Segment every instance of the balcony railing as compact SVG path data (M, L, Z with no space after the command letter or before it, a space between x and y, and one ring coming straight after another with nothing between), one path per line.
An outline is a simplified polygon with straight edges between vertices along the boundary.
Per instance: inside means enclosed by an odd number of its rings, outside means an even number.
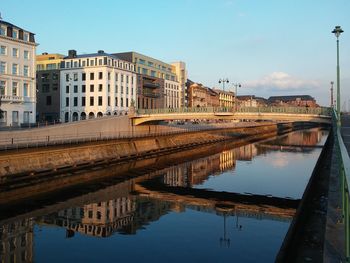
M24 97L22 96L5 95L2 95L1 98L1 102L16 102L21 103L19 102L24 102Z
M160 86L160 84L159 83L145 82L143 84L144 87L151 88L159 88Z

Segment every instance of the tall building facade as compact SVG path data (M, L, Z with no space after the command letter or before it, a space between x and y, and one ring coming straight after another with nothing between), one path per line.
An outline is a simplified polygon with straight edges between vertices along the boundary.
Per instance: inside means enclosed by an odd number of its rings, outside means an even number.
M91 54L77 55L76 50L70 50L68 56L61 61L60 82L61 94L60 98L61 106L61 120L65 122L82 120L89 118L101 117L105 115L126 115L130 106L135 103L137 91L136 86L136 77L134 65L133 63L123 60L116 56L108 54L101 50L97 53Z
M37 121L42 122L56 122L60 120L60 65L65 55L57 54L52 54L44 53L41 55L36 55L36 67L37 71L36 75L37 83Z
M35 68L35 62L36 46L34 34L10 23L0 20L0 84L1 106L2 114L0 121L0 126L12 126L27 125L35 122L36 116L36 91Z
M125 60L134 63L136 72L138 75L138 86L137 107L147 109L162 108L177 108L181 106L181 87L174 66L172 65L136 52L126 52L122 53L113 54Z
M172 65L176 75L177 75L178 80L180 88L180 107L187 107L188 105L187 95L186 84L188 76L188 72L187 71L185 62L180 61L178 62L173 62Z

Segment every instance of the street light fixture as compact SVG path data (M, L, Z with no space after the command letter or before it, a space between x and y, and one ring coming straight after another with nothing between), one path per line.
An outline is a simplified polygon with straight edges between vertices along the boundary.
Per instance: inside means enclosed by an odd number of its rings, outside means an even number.
M335 26L335 29L331 32L334 33L337 39L337 115L338 119L337 124L339 126L341 126L340 115L340 76L339 59L339 38L340 34L344 32L341 28L340 26Z
M219 79L218 83L221 84L222 82L223 87L223 91L225 91L225 83L229 83L229 79L227 78L225 79L224 77L223 79Z

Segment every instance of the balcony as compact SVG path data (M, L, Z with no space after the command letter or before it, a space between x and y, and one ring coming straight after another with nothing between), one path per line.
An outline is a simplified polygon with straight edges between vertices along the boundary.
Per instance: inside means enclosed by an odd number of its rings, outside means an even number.
M155 98L159 98L160 97L160 93L147 92L143 92L142 95L145 97Z
M160 86L160 84L158 83L148 82L144 82L143 85L144 87L151 88L159 88Z
M1 95L1 102L19 103L20 103L24 102L24 98L23 96L19 96L5 95Z

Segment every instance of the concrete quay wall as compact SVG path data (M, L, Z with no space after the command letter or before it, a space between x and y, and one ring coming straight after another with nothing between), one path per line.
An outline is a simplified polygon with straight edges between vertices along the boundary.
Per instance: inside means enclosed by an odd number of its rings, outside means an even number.
M181 149L191 146L200 145L238 138L245 136L256 135L270 133L277 133L278 129L277 124L266 124L247 127L229 128L220 130L202 131L179 134L175 134L164 136L131 139L104 141L74 145L68 145L52 147L32 149L26 149L15 151L4 152L0 154L0 183L4 182L11 176L23 176L29 174L35 175L36 173L46 171L55 171L62 168L72 167L72 168L104 161L117 162L124 159L146 158L150 155L154 155L158 153ZM292 123L284 124L283 130L291 129Z

